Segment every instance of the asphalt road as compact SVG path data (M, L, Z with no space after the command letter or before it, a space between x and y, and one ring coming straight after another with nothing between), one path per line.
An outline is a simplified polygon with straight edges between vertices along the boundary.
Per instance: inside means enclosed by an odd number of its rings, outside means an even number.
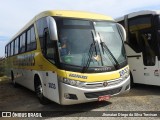
M140 85L136 85L136 87L132 88L128 94L116 96L111 98L109 101L105 102L94 102L82 104L65 106L59 105L53 102L47 105L41 105L35 95L35 93L21 86L17 87L19 88L14 88L11 83L11 82L7 80L5 81L0 82L0 111L58 111L53 113L55 113L55 114L59 113L58 116L62 116L62 118L57 117L53 119L67 119L66 118L74 120L73 117L69 117L67 116L75 115L77 120L82 119L83 115L87 115L91 111L105 111L103 112L110 111L160 111L160 87L154 86ZM144 118L142 119L160 119L160 118L155 117L151 118ZM108 119L113 120L111 119L116 119L118 118L116 117L111 117ZM129 119L125 117L121 117L117 119ZM98 119L100 118L94 117L94 119ZM101 119L105 119L107 118L101 117ZM66 112L68 111L75 111L73 112ZM84 119L88 120L88 118L84 118ZM58 112L60 111L64 111L65 112ZM134 118L137 120L138 117ZM53 118L46 118L48 119L52 119ZM138 118L141 120L142 118ZM94 114L96 113L91 113Z

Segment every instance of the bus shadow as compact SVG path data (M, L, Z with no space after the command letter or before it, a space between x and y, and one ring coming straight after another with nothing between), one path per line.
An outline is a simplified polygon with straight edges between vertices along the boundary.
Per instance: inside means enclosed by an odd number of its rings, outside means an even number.
M89 111L94 109L98 109L98 108L106 106L112 104L111 102L107 101L100 101L102 102L94 101L96 102L91 102L78 104L72 105L60 105L52 102L50 106L48 107L53 108L60 108L55 110L59 111Z
M60 105L56 103L52 102L49 105L45 106L42 107L43 111L46 111L46 116L57 117L83 117L87 115L94 114L96 113L97 115L96 111L101 111L99 110L102 106L103 109L106 105L107 106L113 103L109 102L109 101L102 102L98 102L99 101L95 102L92 102L79 104L73 105ZM105 110L101 110L103 111ZM93 110L94 112L92 112ZM92 116L94 115L90 115ZM51 114L53 115L50 115Z
M83 117L83 116L88 114L91 111L95 111L100 108L103 107L107 106L113 103L106 101L108 102L92 102L79 104L73 105L60 105L52 102L52 103L48 105L43 107L43 111L45 111L47 116L51 116L46 113L50 113L52 114L51 117L63 117L61 116L66 117Z
M16 94L16 96L14 96L22 99L18 102L17 103L16 107L19 108L16 110L25 111L39 111L52 113L52 116L57 116L55 117L64 116L71 116L76 114L77 117L80 113L82 113L92 111L109 105L113 103L108 101L104 101L98 102L99 101L94 102L90 102L86 103L71 105L60 105L56 103L52 102L48 103L50 104L44 105L40 104L34 92L20 85L16 88L15 89L10 81L8 84L8 88L9 86L11 90L12 88L14 92L15 90L14 94ZM14 103L15 99L15 98L13 98L12 100Z

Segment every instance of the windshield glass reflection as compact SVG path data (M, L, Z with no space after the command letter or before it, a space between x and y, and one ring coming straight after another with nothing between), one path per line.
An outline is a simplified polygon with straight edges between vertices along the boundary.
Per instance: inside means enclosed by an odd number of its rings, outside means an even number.
M67 64L84 67L87 63L87 62L90 56L91 57L89 61L89 67L95 67L110 66L114 66L115 62L114 62L109 58L108 54L103 52L101 47L100 46L100 42L98 38L97 40L97 34L95 33L99 33L99 36L102 41L108 46L108 48L112 53L117 62L120 63L125 61L125 53L123 43L118 32L117 28L115 23L107 22L94 22L86 20L63 19L58 19L57 22L59 38L58 44L60 57L61 62ZM91 54L89 51L92 47L92 56L89 55ZM95 45L91 47L91 46L95 41ZM94 36L92 33L94 30Z

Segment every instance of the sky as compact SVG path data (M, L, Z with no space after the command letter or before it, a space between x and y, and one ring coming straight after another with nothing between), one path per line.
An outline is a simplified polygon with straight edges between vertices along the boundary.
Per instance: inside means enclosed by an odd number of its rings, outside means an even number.
M0 0L0 57L4 57L4 53L5 45L25 24L31 20L34 16L43 11L50 10L77 10L98 13L111 16L111 17L116 18L129 13L142 10L160 10L160 0L109 0Z

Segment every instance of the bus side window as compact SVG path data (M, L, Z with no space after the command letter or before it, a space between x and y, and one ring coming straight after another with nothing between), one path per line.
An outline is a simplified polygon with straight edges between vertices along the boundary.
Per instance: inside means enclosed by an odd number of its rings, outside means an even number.
M44 55L44 29L47 28L47 22L45 17L43 18L42 18L37 21L36 22L37 27L38 35L40 42L42 52Z
M44 31L44 45L46 46L45 50L45 54L47 58L52 59L54 59L54 49L53 45L54 45L53 41L51 40L50 39L48 28L47 27Z
M5 57L7 57L7 45L5 48Z
M20 53L26 52L25 51L26 40L26 36L24 32L22 35L21 33L20 40Z
M31 46L31 50L35 50L36 48L36 40L34 27L33 25L30 30L31 30L31 41L30 42Z
M19 48L19 38L18 36L15 40L15 46L14 53L15 55L18 54Z
M144 16L140 16L132 18L129 21L129 42L131 45L131 46L137 53L142 52L143 56L143 62L145 66L151 66L155 65L155 57L156 55L154 46L154 42L152 36L153 38L152 34L151 17L150 15L146 15Z
M27 51L35 50L36 48L36 40L35 35L34 26L33 26L29 29L28 30L26 33L27 33Z
M11 44L11 56L15 55L14 54L14 41L12 41Z
M160 62L160 41L158 41L158 45L157 49L158 59ZM158 30L157 33L157 40L160 40L160 30Z
M47 21L45 17L40 19L36 22L37 26L38 35L40 42L41 48L43 55L53 63L55 63L54 59L55 57L54 58L55 54L55 48L54 41L49 39L51 38L50 37L48 27Z
M154 66L155 64L155 58L156 56L154 51L151 45L152 43L152 37L150 32L145 32L147 33L142 32L144 33L141 33L141 38L143 45L143 49L142 54L143 52L143 56L144 60L143 58L144 64L144 65L149 66Z
M135 52L140 53L141 51L141 47L139 43L140 43L139 40L139 33L137 29L135 29L136 27L137 26L133 24L136 22L136 19L132 20L129 20L129 30L128 35L129 33L128 38L129 36L128 43L133 50L135 50Z
M8 58L10 55L10 44L8 44Z

